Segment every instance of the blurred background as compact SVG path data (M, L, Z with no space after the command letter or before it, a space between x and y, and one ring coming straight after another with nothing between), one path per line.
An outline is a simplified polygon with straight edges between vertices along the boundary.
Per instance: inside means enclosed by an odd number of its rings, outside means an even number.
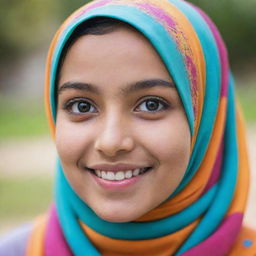
M48 47L56 30L68 15L87 1L79 0L0 0L0 147L0 235L15 227L21 223L32 220L37 215L44 212L51 201L55 159L56 154L54 145L50 138L46 120L44 115L43 98L44 68ZM208 13L210 17L214 20L222 35L229 51L231 67L235 77L238 96L244 112L247 126L251 165L253 170L251 179L253 183L251 187L251 193L246 221L251 225L256 227L255 215L256 211L256 179L255 175L256 169L256 54L256 0L222 0L216 1L190 0Z

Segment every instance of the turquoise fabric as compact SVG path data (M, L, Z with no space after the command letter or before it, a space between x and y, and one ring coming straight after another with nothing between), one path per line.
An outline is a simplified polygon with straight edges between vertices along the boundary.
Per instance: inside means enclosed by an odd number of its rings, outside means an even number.
M56 180L56 203L60 221L67 241L75 255L100 255L84 234L77 220L81 220L88 226L100 234L113 238L131 240L142 240L160 237L182 229L200 216L204 216L195 230L175 255L180 255L209 236L217 227L225 215L233 197L236 180L237 166L237 149L234 107L233 82L230 76L228 114L225 138L226 143L225 152L224 170L222 179L198 200L187 208L176 214L161 220L146 222L112 223L100 219L78 196L70 186L64 175L60 161L58 161L58 172ZM183 58L174 41L160 23L147 14L138 9L129 6L111 5L96 8L84 14L68 26L62 34L55 49L52 61L50 94L52 114L56 118L55 86L59 60L64 46L71 34L79 24L91 18L100 16L116 18L126 22L133 26L146 36L159 54L175 82L184 107L192 136L194 132L194 116L189 81ZM209 142L217 112L218 102L220 98L221 72L219 55L214 37L204 19L188 3L178 0L168 0L179 8L187 17L193 26L199 38L203 51L206 64L206 90L202 118L199 131L186 174L178 188L169 198L175 195L183 189L194 176L204 157Z
M220 63L218 50L216 45L215 40L208 26L205 21L192 6L185 2L178 0L167 0L172 3L180 9L189 20L197 34L201 44L204 54L206 66L206 85L205 98L201 122L195 145L190 161L187 171L186 175L178 188L175 192L174 195L183 189L186 185L192 178L198 169L207 149L211 134L212 134L213 125L216 118L218 102L220 97L221 77Z
M228 108L225 133L225 144L224 153L226 156L223 163L223 169L222 178L219 183L219 187L217 192L206 213L201 221L187 241L183 245L177 253L177 255L181 255L184 252L203 241L215 230L223 219L229 207L234 195L235 187L237 178L238 162L237 163L238 155L235 120L236 118L235 114L234 99L234 91L233 80L230 76Z
M193 122L194 118L191 95L188 93L190 90L189 81L181 53L177 50L176 45L172 38L168 34L166 30L162 26L149 16L135 8L126 6L114 6L109 7L109 6L97 8L98 9L90 11L69 26L64 32L60 38L53 57L51 76L51 104L53 115L56 119L55 89L55 81L57 73L58 65L62 50L66 42L76 27L83 22L91 18L101 16L110 17L125 21L137 29L148 38L151 43L155 47L172 76L176 84L186 112L192 136L194 131Z

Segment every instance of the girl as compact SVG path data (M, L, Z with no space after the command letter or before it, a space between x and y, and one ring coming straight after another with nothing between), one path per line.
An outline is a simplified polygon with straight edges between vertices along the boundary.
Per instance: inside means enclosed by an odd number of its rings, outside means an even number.
M248 189L248 163L243 124L239 110L235 103L233 79L229 69L225 46L214 24L199 8L180 0L98 0L83 6L68 18L56 34L49 51L46 74L46 106L48 118L59 156L56 181L55 202L47 214L39 218L34 225L5 242L0 251L2 255L10 255L11 249L15 247L15 255L143 255L181 255L192 256L255 255L256 249L255 241L256 233L242 224Z

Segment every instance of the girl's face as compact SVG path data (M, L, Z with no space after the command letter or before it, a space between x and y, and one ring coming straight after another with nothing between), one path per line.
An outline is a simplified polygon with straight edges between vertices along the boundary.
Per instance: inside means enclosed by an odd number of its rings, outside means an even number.
M179 96L171 78L160 58L149 42L139 33L128 28L121 28L113 32L103 35L87 35L78 39L68 52L61 70L58 92L58 102L56 132L56 144L64 172L70 184L83 201L101 218L113 222L127 222L137 219L166 200L177 187L183 178L190 156L190 143L191 139L188 122Z

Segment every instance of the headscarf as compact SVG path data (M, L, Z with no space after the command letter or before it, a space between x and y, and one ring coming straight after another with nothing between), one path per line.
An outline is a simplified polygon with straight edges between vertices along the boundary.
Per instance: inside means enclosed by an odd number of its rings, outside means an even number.
M122 21L131 25L146 37L158 53L174 81L186 114L192 138L192 147L190 159L184 178L175 191L165 202L138 219L128 223L114 223L106 221L96 215L71 187L64 174L60 161L58 161L55 191L55 203L47 215L38 220L30 239L27 255L91 255L182 255L186 256L199 255L226 255L231 249L241 229L248 189L248 176L249 172L243 122L234 94L234 81L229 68L227 52L221 36L213 23L205 13L195 6L182 0L99 0L90 2L79 9L68 18L57 32L50 47L46 69L45 97L47 114L53 137L55 133L56 109L55 87L59 63L65 45L75 29L82 23L94 17L110 17Z

